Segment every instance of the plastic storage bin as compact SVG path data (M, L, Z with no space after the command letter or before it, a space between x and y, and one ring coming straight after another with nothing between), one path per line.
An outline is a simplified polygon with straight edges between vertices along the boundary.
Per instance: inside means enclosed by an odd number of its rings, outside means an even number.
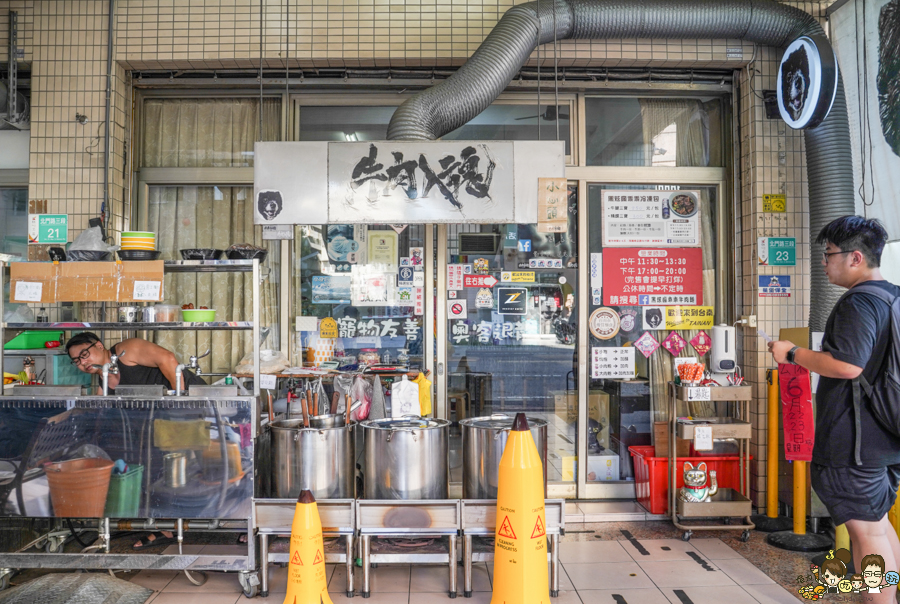
M105 517L116 518L134 518L138 516L141 498L142 488L143 465L130 465L128 471L124 474L115 474L111 475L105 507Z
M652 514L668 514L668 457L654 457L655 451L654 446L630 446L629 450L634 463L636 497L639 503ZM681 468L686 461L693 464L706 463L708 471L716 471L718 487L740 489L740 470L739 457L735 456L723 457L678 457L677 462ZM678 488L683 487L683 472L679 470L676 474L676 483Z
M20 350L44 348L44 344L49 341L59 341L63 334L63 331L24 331L4 345L4 349Z

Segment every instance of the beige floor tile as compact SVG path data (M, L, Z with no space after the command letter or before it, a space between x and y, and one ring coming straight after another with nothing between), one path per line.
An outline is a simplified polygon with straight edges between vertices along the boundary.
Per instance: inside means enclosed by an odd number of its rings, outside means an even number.
M410 565L388 565L384 564L370 570L370 593L374 594L383 592L388 593L409 592L410 578ZM346 583L346 567L342 565L336 567L329 584L329 591L344 591ZM354 588L357 593L362 590L362 568L354 567Z
M449 591L449 569L444 566L413 566L411 572L410 593L440 593ZM479 592L491 591L491 583L487 568L484 563L474 563L472 570L472 592ZM462 594L464 587L463 568L459 565L457 576L458 580L457 587L458 592Z
M583 602L593 604L621 604L623 600L629 604L669 604L669 602L659 589L655 587L643 589L620 589L598 590L582 590L578 592Z
M178 573L177 571L159 570L142 570L128 579L132 583L157 591L162 591L175 577ZM120 578L126 578L122 575L116 575Z
M694 548L692 544L676 539L638 539L637 542L647 553L642 552L633 541L625 540L619 541L626 552L637 562L679 560L688 561L693 559L687 552L703 557L701 553Z
M717 567L724 572L739 585L767 584L775 582L771 578L762 571L757 568L750 562L742 557L738 559L722 559L714 561L713 565Z
M653 587L653 583L635 562L617 562L615 563L576 564L563 565L576 590L602 590L616 588L626 589L631 588L640 589Z
M594 541L564 542L560 544L560 561L565 564L620 562L629 562L633 559L625 550L619 541L604 541L596 540Z
M712 538L698 538L694 537L689 541L691 545L700 552L703 557L711 560L715 560L737 558L743 558L742 555L733 549L720 539Z
M206 546L201 544L182 544L182 555L198 555L202 550ZM156 551L152 550L147 550L152 553L159 553L166 555L178 555L178 544L172 544L168 546L161 552L155 547ZM244 554L246 556L246 549Z
M693 560L682 561L678 560L670 561L647 561L638 563L640 567L658 588L676 588L735 585L734 581L726 574L718 569L707 570Z
M207 573L207 581L201 586L197 586L190 582L184 573L180 573L164 588L163 593L238 593L243 592L239 581L237 573L233 573L213 572L211 571Z
M758 604L756 600L739 586L692 586L694 587L670 588L660 588L671 604L683 604L683 600L675 592L679 589L688 597L693 604L721 604L725 602L729 604Z
M247 556L248 552L247 544L240 545L210 544L203 547L200 553L203 555L227 555L231 556L235 555L242 556Z
M164 593L159 594L152 602L152 604L235 604L238 598L238 594L213 593L206 592L202 593Z
M778 584L761 584L759 585L747 585L742 587L761 604L797 604L798 598L796 594L788 591Z

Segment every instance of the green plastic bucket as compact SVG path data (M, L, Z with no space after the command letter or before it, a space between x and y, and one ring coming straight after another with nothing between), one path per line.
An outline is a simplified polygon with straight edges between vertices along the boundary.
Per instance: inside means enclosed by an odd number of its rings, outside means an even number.
M116 518L133 518L138 517L142 490L143 465L130 465L128 471L124 474L115 474L111 476L105 508L105 517Z

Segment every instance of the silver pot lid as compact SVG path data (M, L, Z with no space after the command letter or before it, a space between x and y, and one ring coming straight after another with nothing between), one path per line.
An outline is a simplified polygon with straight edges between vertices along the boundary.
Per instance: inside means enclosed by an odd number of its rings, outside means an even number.
M400 418L387 418L375 420L365 420L361 425L365 428L391 430L418 430L440 428L449 426L450 422L446 420L442 419L411 417L404 417Z
M499 430L510 430L513 424L515 417L499 414L493 414L495 415L463 419L459 423L463 426L480 429ZM547 426L547 421L536 417L526 416L530 429L543 427Z

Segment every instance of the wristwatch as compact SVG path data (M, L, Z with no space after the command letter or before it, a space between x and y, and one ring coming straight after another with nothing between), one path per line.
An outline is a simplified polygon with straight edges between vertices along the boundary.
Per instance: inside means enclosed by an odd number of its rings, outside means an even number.
M801 347L795 346L787 352L786 356L786 360L791 364L796 365L795 356L796 351Z

